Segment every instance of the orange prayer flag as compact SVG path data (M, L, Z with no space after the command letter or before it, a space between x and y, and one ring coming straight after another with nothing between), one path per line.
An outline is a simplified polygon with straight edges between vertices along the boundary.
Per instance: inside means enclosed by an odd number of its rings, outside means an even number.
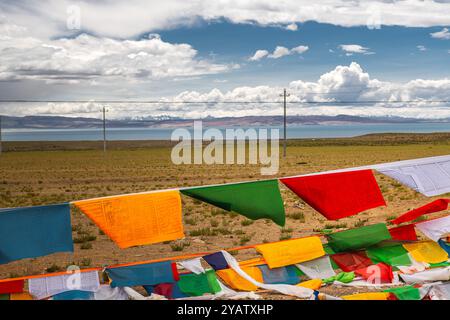
M24 292L22 293L14 293L10 294L10 300L33 300L33 297L28 292Z
M296 285L298 286L308 288L314 290L319 290L322 284L322 280L320 279L313 279L311 280L305 281L298 284Z
M221 270L217 270L216 273L222 280L232 288L236 290L247 291L257 291L258 287L247 280L243 278L232 269L223 269ZM246 273L252 278L258 282L263 283L263 278L262 273L258 267L242 267L241 269Z
M239 266L241 267L245 267L256 266L266 264L266 261L261 257L257 257L259 258L255 258L247 260L246 260L239 262Z
M390 296L390 293L386 292L370 292L366 293L362 293L350 295L342 296L341 298L345 300L388 300Z
M271 269L308 261L326 255L320 238L316 236L302 238L272 243L257 245L255 248L258 252L262 254L269 267Z
M109 197L87 200L77 201L73 203L84 213L121 248L161 242L183 238L184 234L182 222L182 217L181 198L178 191L165 191L152 193Z

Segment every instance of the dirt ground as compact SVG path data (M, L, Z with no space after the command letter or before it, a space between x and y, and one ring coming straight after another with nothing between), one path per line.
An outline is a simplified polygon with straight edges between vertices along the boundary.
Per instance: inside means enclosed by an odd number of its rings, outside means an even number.
M0 155L0 207L10 207L49 204L95 197L170 188L262 179L269 177L260 175L260 165L173 165L170 158L171 146L170 142L142 141L109 142L107 154L103 153L100 142L51 142L47 143L17 142L4 143L3 148L7 151ZM87 218L76 210L72 211L73 236L75 244L74 254L60 253L34 259L26 259L0 266L0 278L13 277L65 270L68 265L76 264L83 268L146 260L198 252L208 252L220 249L275 241L320 233L324 229L345 229L384 221L391 219L408 210L433 200L404 187L390 178L377 174L376 177L388 205L337 221L328 221L280 184L287 215L286 227L282 228L267 220L251 221L239 215L225 212L209 205L183 196L183 216L186 238L178 241L124 249L120 249ZM450 154L450 133L417 135L403 134L373 135L346 139L314 139L289 141L287 158L280 158L280 171L275 177L280 177L378 163ZM256 257L256 252L251 249L232 253L239 260ZM362 290L347 288L337 289L327 288L323 291L332 294L345 294ZM286 298L278 295L264 295L270 298Z

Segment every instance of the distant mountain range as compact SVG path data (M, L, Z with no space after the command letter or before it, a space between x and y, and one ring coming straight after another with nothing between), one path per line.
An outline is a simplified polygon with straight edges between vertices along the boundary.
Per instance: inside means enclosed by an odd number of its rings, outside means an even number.
M94 118L51 116L34 116L16 117L2 116L2 127L6 129L81 129L98 128L102 127L103 123L101 119ZM394 117L365 117L342 115L335 116L289 116L286 122L290 125L298 124L307 125L365 123L369 124L380 123L450 123L450 118L436 120ZM106 125L110 128L166 128L189 127L193 124L194 119L185 119L165 117L161 118L125 119L106 120ZM246 116L244 117L233 117L213 118L209 117L202 119L204 126L224 127L243 126L277 126L283 124L283 116Z

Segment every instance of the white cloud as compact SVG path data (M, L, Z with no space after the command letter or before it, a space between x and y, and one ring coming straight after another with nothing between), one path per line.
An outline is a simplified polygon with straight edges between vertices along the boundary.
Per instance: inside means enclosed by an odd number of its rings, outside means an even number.
M257 50L252 57L249 58L250 61L258 61L263 58L267 56L270 53L266 50Z
M348 56L352 55L355 53L362 54L366 54L366 55L370 54L374 54L374 53L369 51L370 49L357 44L343 44L339 46Z
M372 79L368 73L364 71L358 63L353 62L347 66L338 66L334 69L320 76L317 81L311 82L300 80L289 83L286 87L290 95L288 99L289 115L336 115L343 114L359 116L393 116L435 119L450 117L450 109L447 104L438 101L450 101L450 78L431 80L417 79L404 83L396 83ZM109 114L110 118L127 117L159 116L168 115L175 117L194 118L254 115L282 115L282 107L280 94L283 90L283 86L259 86L253 87L243 86L227 91L222 91L216 88L208 92L188 91L181 92L177 95L159 99L162 103L149 105L134 103L125 103L114 105ZM13 109L15 115L35 113L44 114L59 114L75 116L96 116L102 105L92 102L82 104L78 103L22 105L0 105L0 113L9 114ZM191 103L187 104L171 103L175 101L186 101ZM251 105L239 102L251 101L255 103ZM267 101L279 101L280 103L267 103ZM196 103L203 101L209 103Z
M44 80L48 83L76 83L77 81L99 79L104 80L116 78L127 79L133 81L144 81L165 78L188 77L227 72L240 66L219 64L197 57L197 51L188 44L173 44L164 41L155 34L146 39L136 40L120 40L83 34L73 38L62 38L54 40L45 40L29 36L27 28L0 20L0 53L0 80Z
M427 51L427 48L426 47L422 45L418 45L417 48L419 51Z
M285 30L296 31L298 30L298 25L295 23L291 23L293 24L290 24L285 27L287 29Z
M372 29L374 24L407 26L408 27L425 27L450 25L450 5L449 1L435 0L424 1L420 0L386 1L382 0L327 0L319 2L307 0L286 0L282 1L262 0L237 1L233 0L212 1L202 0L195 1L175 0L166 0L162 2L143 0L129 0L125 2L118 0L89 1L69 0L49 0L43 1L18 0L0 2L0 11L18 23L29 27L33 37L37 34L48 37L66 35L71 32L65 29L67 17L67 8L71 5L78 5L81 10L81 24L82 30L102 36L127 38L137 36L148 31L173 28L182 25L194 25L200 18L211 22L223 18L234 23L258 24L265 26L287 26L308 21L313 21L343 26L367 26Z
M249 58L250 61L258 61L265 57L273 59L278 59L285 56L295 54L301 54L309 50L309 46L300 45L299 46L289 49L283 46L277 46L271 54L266 50L257 50L252 57Z
M433 33L430 33L431 37L434 38L438 39L449 40L450 38L450 33L448 28L443 28L441 31Z

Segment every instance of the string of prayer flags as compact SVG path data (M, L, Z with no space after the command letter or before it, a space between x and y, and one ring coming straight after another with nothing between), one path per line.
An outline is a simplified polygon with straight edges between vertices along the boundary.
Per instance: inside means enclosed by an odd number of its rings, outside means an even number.
M255 246L255 248L264 258L270 268L276 268L308 261L325 255L325 253L320 238L316 236L309 237L290 240L288 240L275 243L268 243Z
M377 244L382 241L387 240L392 238L385 224L380 222L379 224L375 224L347 230L329 234L326 236L329 238L328 243L335 252L351 251L366 248L373 245Z
M253 220L265 218L270 219L280 226L285 226L285 213L283 203L279 189L278 180L268 180L264 181L260 181L230 184L211 186L190 188L181 190L182 193L191 197L208 203L228 211L233 211Z
M22 293L24 288L24 280L11 280L13 281L1 282L0 283L0 294L1 294Z
M111 280L111 287L129 287L141 285L154 285L162 283L172 283L179 280L179 275L176 266L176 264L168 261L153 263L113 268L106 268L105 271Z
M410 225L406 225L388 229L390 233L393 240L402 241L417 241L417 235L416 233L414 224L408 224Z
M259 288L256 285L250 282L239 275L235 270L231 269L224 269L217 271L217 275L228 285L233 289L237 290L246 291L255 291ZM242 270L249 276L258 282L263 282L263 276L261 270L257 267L243 267Z
M440 157L435 157L402 161L395 163L390 163L374 166L378 171L419 192L429 197L444 194L450 192L450 156L444 156Z
M354 251L356 252L340 253L331 255L331 259L337 264L342 271L347 272L355 271L355 270L367 267L373 264L370 258L369 259L364 251Z
M414 259L420 262L433 263L439 263L448 260L448 256L447 252L440 247L438 243L431 241L426 242L408 243L403 244L403 246L411 255Z
M450 233L450 214L444 217L422 222L416 224L416 228L422 232L425 236L432 240L436 242L443 236L448 233Z
M227 269L228 265L222 253L222 252L219 251L202 257L213 269L217 271L220 270Z
M178 191L165 191L163 192L118 196L78 201L73 204L80 209L86 215L106 234L121 248L127 248L133 246L149 244L179 239L184 237L184 231L182 221L182 215L181 198Z
M412 221L424 215L441 211L447 210L449 203L450 199L438 199L423 206L416 208L405 213L390 222L398 224Z
M402 245L399 244L387 245L367 248L366 252L367 256L375 263L383 262L391 266L408 266L412 264L412 263L409 257L408 252Z
M68 274L57 276L52 276L41 278L33 278L28 280L28 285L30 294L37 299L41 299L50 297L66 291L77 290L93 292L97 291L100 286L98 271L90 271L92 272L87 272Z
M33 258L47 255L58 252L73 252L72 232L70 218L70 207L68 203L56 205L28 207L5 209L0 209L0 264L2 264L25 258Z
M385 283L392 283L394 277L392 269L392 266L382 263L378 263L378 264L355 270L355 274L357 274L370 283L374 284Z
M381 206L385 206L386 204L373 174L372 170L358 170L353 171L305 176L281 179L279 180L295 193L303 200L329 220L335 220L360 213L369 209Z
M290 284L292 285L297 284L301 281L295 270L295 266L289 266L277 268L270 269L267 265L260 265L257 267L261 270L263 277L263 282L267 284Z

